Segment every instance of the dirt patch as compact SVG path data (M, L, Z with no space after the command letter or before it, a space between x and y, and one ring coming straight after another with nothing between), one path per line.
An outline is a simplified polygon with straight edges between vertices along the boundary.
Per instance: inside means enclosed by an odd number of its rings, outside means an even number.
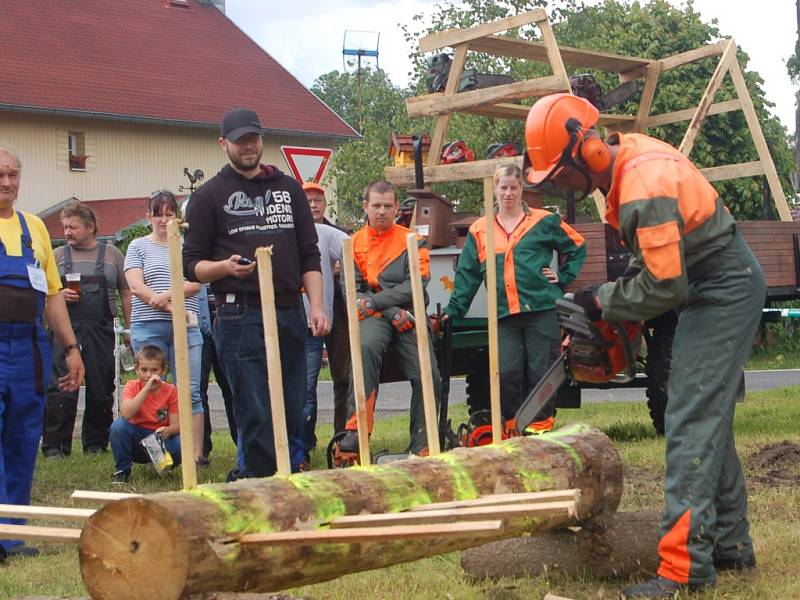
M795 486L800 485L800 444L787 441L765 445L744 460L744 468L748 478L748 484L769 488L784 486Z

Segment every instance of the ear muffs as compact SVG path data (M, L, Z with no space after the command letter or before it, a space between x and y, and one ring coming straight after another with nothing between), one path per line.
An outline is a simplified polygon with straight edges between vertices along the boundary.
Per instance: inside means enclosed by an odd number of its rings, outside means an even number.
M611 161L611 157L609 149L605 142L598 137L584 137L580 146L579 153L588 170L594 173L599 173L605 171L610 165Z

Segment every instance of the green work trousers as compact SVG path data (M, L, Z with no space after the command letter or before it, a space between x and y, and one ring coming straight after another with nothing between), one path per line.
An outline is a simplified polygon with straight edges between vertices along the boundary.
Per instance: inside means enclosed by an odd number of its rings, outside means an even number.
M753 554L747 515L747 499L744 477L734 444L733 427L735 403L744 390L743 367L748 358L764 304L766 290L762 270L738 232L729 245L688 270L690 296L680 313L672 350L672 365L665 419L666 449L665 503L659 547L660 564L658 574L674 581L693 584L712 583L717 579L712 560L746 558Z
M504 420L512 419L529 392L533 389L559 355L561 338L555 309L541 311L520 313L508 316L498 321L498 334L501 410ZM541 421L553 416L555 409L555 397L553 397L536 417L534 421Z
M410 441L409 452L416 453L428 446L422 397L422 382L418 356L416 327L404 333L398 332L386 318L372 316L360 321L361 347L365 390L367 402L369 429L371 433L373 427L375 402L385 353L391 347L395 353L397 364L404 378L408 379L412 388L410 404ZM432 343L432 334L429 327L428 332L429 347L428 351L431 368L435 398L437 409L440 403L441 387L440 377ZM348 411L349 419L346 429L351 430L356 429L354 391L351 378L348 394ZM427 323L427 318L417 319L417 325ZM434 424L436 428L438 433L438 424Z

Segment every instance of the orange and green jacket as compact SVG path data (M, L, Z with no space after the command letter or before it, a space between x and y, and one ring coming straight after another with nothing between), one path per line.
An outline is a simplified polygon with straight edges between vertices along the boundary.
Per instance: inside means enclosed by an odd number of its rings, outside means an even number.
M374 299L377 309L383 317L391 320L400 309L405 309L413 313L413 301L406 241L406 236L415 231L393 223L391 228L385 231L379 231L367 225L353 235L352 240L355 269L356 296L361 297L368 295ZM430 280L430 257L425 239L418 236L418 244L423 290ZM425 292L425 305L429 300Z
M687 270L700 261L726 246L731 240L736 228L735 220L720 200L716 191L695 166L675 148L663 142L641 134L618 134L608 139L609 144L620 144L613 168L611 187L607 196L606 221L620 231L622 241L632 251L631 266L640 269L637 275L602 285L598 290L597 296L603 308L603 318L610 320L642 320L656 316L685 303L689 294Z
M586 247L583 237L568 225L557 215L541 209L531 209L509 235L495 218L494 225L494 239L497 274L498 318L520 313L554 309L555 301L563 296L562 288L575 279L583 265L586 255ZM459 318L466 314L473 299L485 277L487 249L486 238L486 217L480 217L470 228L465 245L459 258L452 295L445 311L451 317ZM542 273L542 268L550 266L554 250L567 259L558 269L558 284L551 284Z

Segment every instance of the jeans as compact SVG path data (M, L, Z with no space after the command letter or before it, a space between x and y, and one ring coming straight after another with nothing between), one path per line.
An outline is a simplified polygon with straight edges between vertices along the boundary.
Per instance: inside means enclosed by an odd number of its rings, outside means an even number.
M209 379L212 369L223 397L225 410L230 434L234 443L237 443L237 430L233 411L231 390L218 359L212 335L213 334L202 332L203 342L202 351L200 389L201 398L204 411L204 432L203 455L207 457L213 449L211 437L212 430L208 400L208 391Z
M324 337L316 337L308 330L305 342L306 364L307 373L305 403L302 414L301 420L290 439L290 451L293 470L298 470L307 453L316 446L315 428L317 420L317 388L318 378L322 363L322 354Z
M110 431L110 444L115 461L115 471L126 471L131 469L133 462L146 462L144 458L146 454L140 445L141 440L155 431L132 424L123 417L118 417L112 424ZM163 440L166 448L172 456L176 466L180 459L180 435L173 435Z
M235 418L238 430L238 445L244 456L244 471L237 474L241 477L264 477L273 475L277 471L262 316L260 305L224 304L218 306L214 332L217 352L233 393ZM306 362L303 356L307 328L304 307L298 302L296 306L276 308L287 432L291 435L300 420L304 403L306 383Z
M131 324L131 344L133 349L137 354L145 344L160 347L167 355L173 382L176 383L174 338L172 321L161 320L142 322L138 321ZM202 353L203 339L199 327L187 327L189 358L190 384L192 403L192 414L203 414L203 408L200 391L200 380L202 365Z

